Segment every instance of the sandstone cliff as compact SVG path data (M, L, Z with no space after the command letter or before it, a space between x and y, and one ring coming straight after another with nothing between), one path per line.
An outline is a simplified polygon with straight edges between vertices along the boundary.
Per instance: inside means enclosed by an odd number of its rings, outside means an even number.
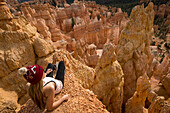
M14 18L13 17L10 12L8 8L5 6L5 2L2 1L4 0L1 0L0 5L0 33L0 62L1 66L0 69L0 87L8 91L14 91L17 93L18 97L18 103L23 103L26 101L25 100L21 98L24 97L26 93L25 87L26 81L20 76L17 73L18 68L25 66L32 65L36 63L38 59L40 59L43 57L47 56L53 52L54 51L53 46L40 38L37 37L39 37L39 33L38 33L36 28L32 26L31 25L24 17Z
M153 39L151 43L151 44L153 47L154 48L153 51L155 55L155 59L156 59L160 62L162 62L166 55L167 56L169 54L170 42L169 44L170 34L170 7L169 5L170 1L167 0L163 1L158 1L150 0L154 3L154 7L153 7L155 12L154 25L154 34ZM149 2L149 0L143 0L141 0L140 3L144 3L146 6Z
M147 70L149 66L151 57L150 46L151 38L153 34L153 29L152 31L154 16L153 3L151 3L147 6L149 7L144 8L144 6L137 6L134 8L133 9L130 16L130 19L125 28L121 33L120 38L119 45L118 43L119 48L118 55L118 60L120 64L122 67L124 74L124 80L125 78L124 85L124 103L132 96L135 91L136 87L136 82L138 78L139 77L143 75Z

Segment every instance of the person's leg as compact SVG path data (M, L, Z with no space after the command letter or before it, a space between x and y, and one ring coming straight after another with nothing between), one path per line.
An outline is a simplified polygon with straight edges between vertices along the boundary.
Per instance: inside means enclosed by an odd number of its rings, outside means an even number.
M64 81L65 69L65 65L63 61L60 61L58 67L58 71L57 71L55 79L61 80L61 81L63 84L64 87Z
M48 69L52 69L53 70L54 66L50 63L49 63L45 71L45 73L46 73ZM53 71L51 71L51 72L46 75L46 77L52 77L53 79Z

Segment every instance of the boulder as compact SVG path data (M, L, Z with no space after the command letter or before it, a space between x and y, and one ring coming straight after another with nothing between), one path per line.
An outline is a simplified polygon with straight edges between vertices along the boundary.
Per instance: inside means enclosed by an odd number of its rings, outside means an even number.
M13 18L13 17L9 9L6 5L5 0L0 0L0 20L9 20Z
M35 38L33 45L34 49L35 49L35 53L38 57L42 57L46 56L51 53L54 52L54 49L52 45L44 40L44 39L39 38Z

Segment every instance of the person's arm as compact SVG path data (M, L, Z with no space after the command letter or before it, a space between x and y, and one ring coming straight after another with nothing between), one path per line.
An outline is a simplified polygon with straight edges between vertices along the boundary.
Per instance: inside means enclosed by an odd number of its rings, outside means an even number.
M46 105L48 111L52 111L60 105L63 101L68 100L68 95L65 95L57 101L54 102L54 98L55 94L54 90L51 88L49 88L48 94L49 94L47 98Z

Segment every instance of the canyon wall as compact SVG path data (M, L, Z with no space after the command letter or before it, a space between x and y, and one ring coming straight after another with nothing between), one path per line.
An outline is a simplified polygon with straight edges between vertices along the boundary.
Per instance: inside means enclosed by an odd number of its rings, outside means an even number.
M26 82L22 77L17 74L17 71L19 67L25 66L32 65L36 63L38 59L45 57L54 52L54 49L52 45L44 40L45 39L37 38L39 37L39 33L38 33L36 28L32 26L31 25L28 21L26 21L25 17L22 16L18 18L13 18L8 8L8 7L5 6L5 2L1 1L3 2L0 2L0 39L0 65L1 63L0 72L0 87L8 91L14 91L17 93L18 97L18 103L23 103L26 101L21 98L25 96L26 92L25 86Z

